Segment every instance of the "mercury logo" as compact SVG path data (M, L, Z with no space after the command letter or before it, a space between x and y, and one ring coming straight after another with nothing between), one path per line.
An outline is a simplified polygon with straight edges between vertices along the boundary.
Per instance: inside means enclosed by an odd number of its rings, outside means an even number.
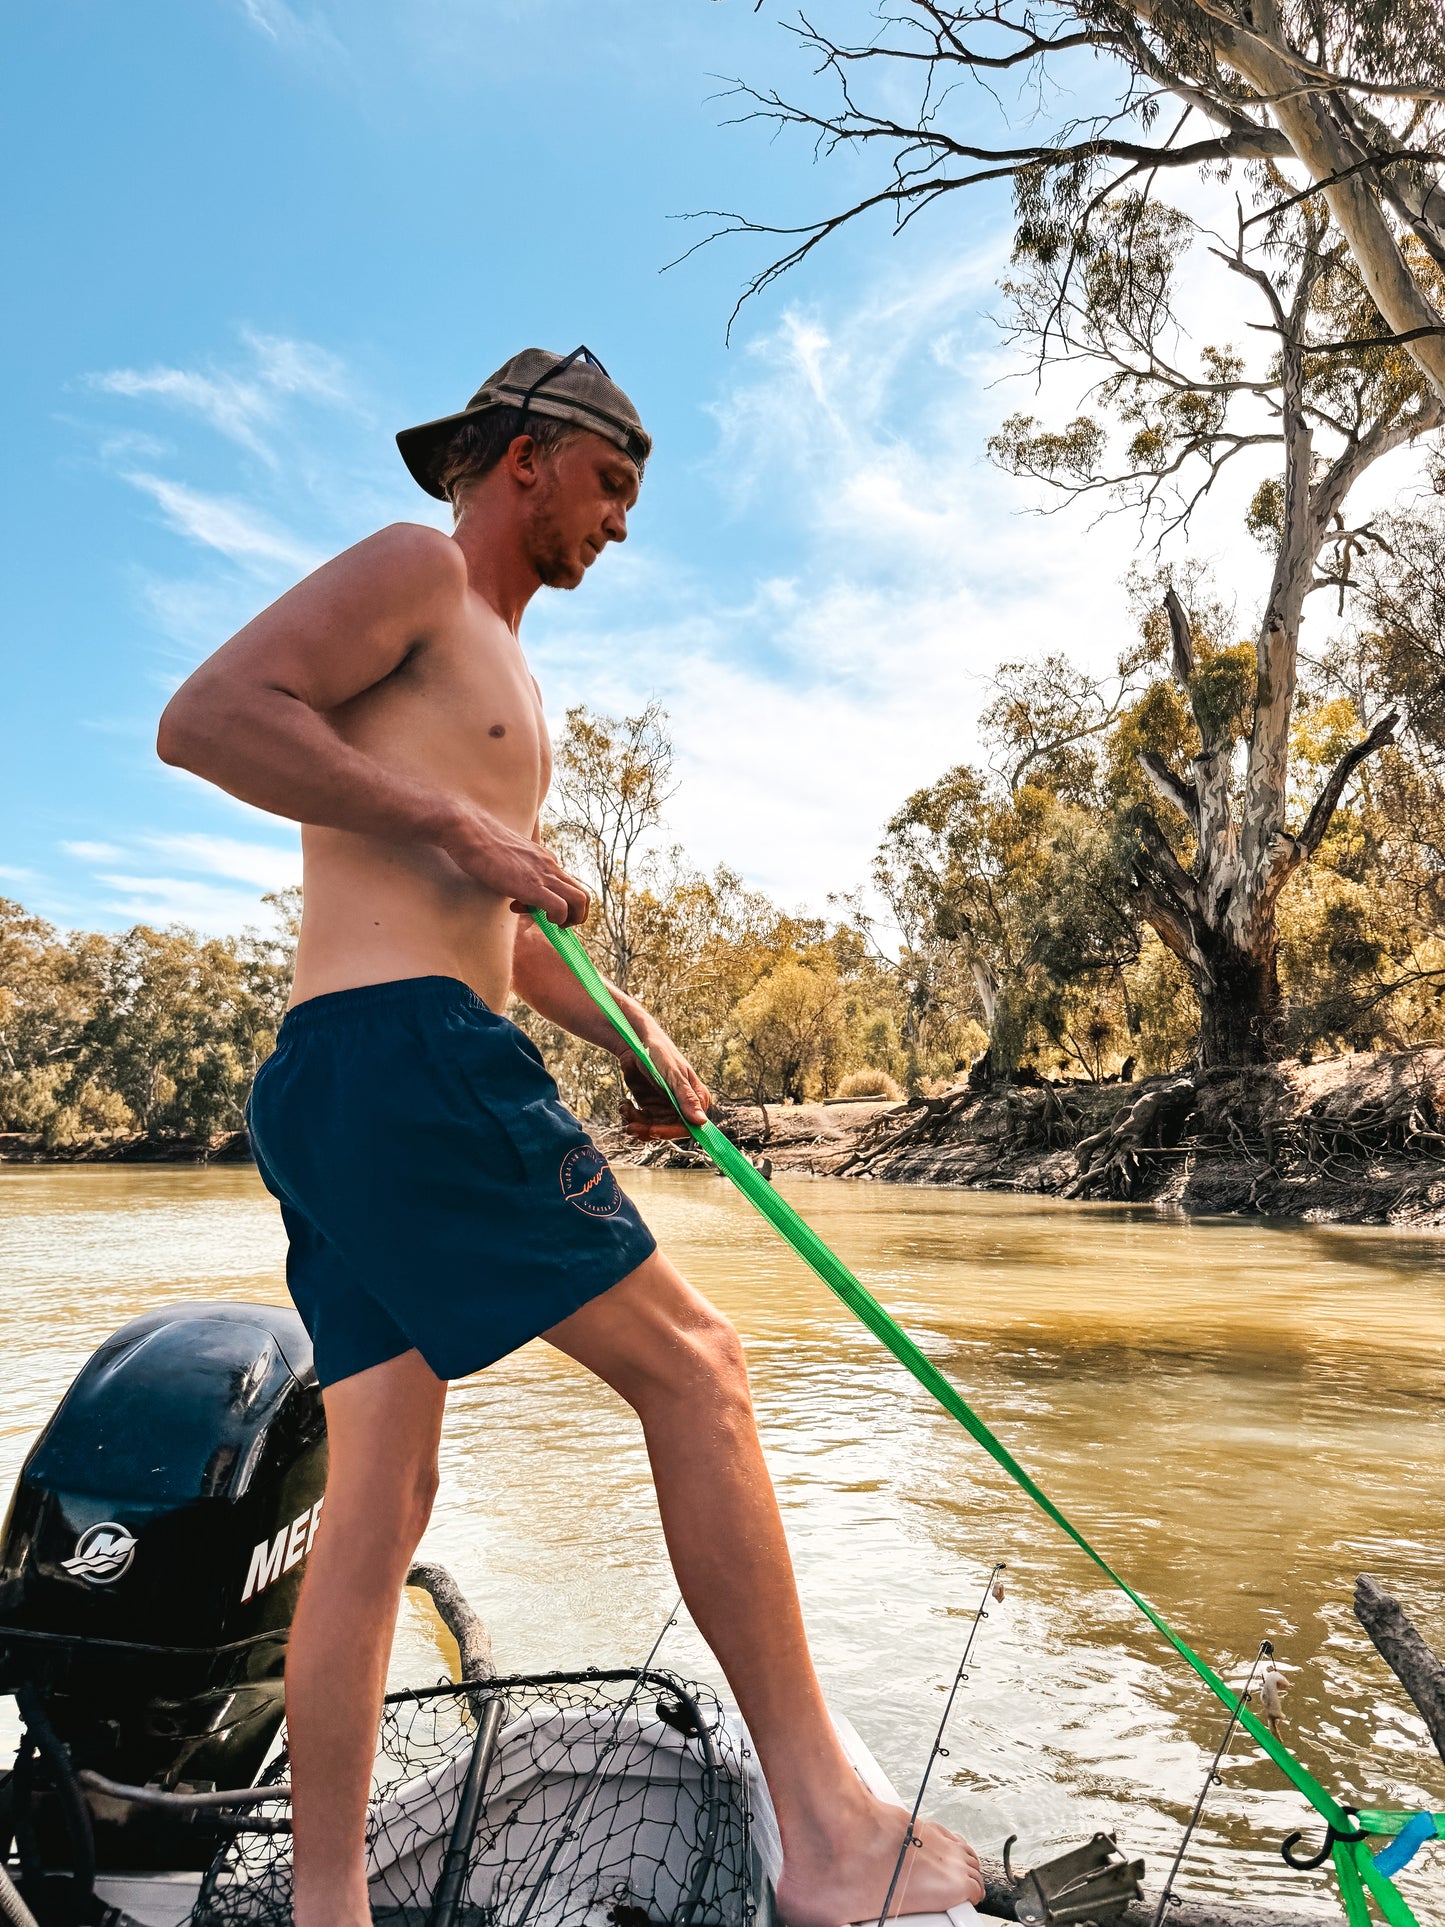
M127 1571L133 1560L137 1544L136 1538L127 1528L116 1522L107 1521L94 1524L80 1535L73 1555L62 1562L63 1568L74 1577L95 1585L107 1585L115 1582Z
M283 1526L272 1539L259 1542L253 1549L241 1599L243 1603L266 1589L284 1574L294 1569L306 1557L314 1538L323 1502L319 1498L314 1505L301 1513L287 1525Z

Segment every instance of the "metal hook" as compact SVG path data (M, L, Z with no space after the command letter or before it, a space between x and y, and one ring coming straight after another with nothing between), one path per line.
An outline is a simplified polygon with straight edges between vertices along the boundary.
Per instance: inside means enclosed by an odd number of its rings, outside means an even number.
M1367 1837L1364 1831L1357 1827L1347 1831L1336 1829L1332 1823L1327 1823L1324 1844L1314 1856L1309 1858L1297 1857L1292 1849L1304 1838L1303 1829L1294 1830L1281 1842L1280 1853L1287 1865L1296 1870L1307 1871L1320 1867L1329 1859L1336 1843L1356 1843ZM1359 1814L1354 1808L1345 1808L1344 1812L1358 1822Z

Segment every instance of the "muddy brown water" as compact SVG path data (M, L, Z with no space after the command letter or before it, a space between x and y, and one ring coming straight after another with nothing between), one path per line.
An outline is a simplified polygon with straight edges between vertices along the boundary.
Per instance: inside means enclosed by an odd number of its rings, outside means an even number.
M1445 1769L1351 1616L1353 1576L1368 1569L1402 1595L1445 1648L1445 1400L1445 1237L1229 1220L1170 1222L1144 1212L1022 1198L788 1178L783 1189L899 1317L1096 1545L1207 1656L1236 1678L1263 1637L1274 1640L1290 1680L1285 1737L1345 1801L1445 1808ZM990 1607L937 1778L937 1809L990 1849L1015 1831L1020 1861L1104 1825L1162 1873L1222 1726L1223 1714L1131 1607L892 1362L722 1181L704 1174L625 1172L625 1182L682 1268L735 1319L747 1341L763 1438L784 1508L827 1693L910 1793L991 1564L1008 1561L1006 1600ZM636 1424L620 1402L547 1347L535 1345L453 1390L444 1444L442 1489L426 1550L450 1565L489 1624L504 1670L640 1662L674 1598ZM0 1493L7 1495L29 1443L91 1348L128 1317L170 1301L205 1296L283 1301L283 1239L272 1206L249 1168L0 1169ZM1253 1898L1310 1918L1336 1917L1321 1878L1287 1872L1276 1843L1311 1816L1249 1742L1237 1742L1182 1875L1181 1892ZM392 1674L397 1684L436 1678L455 1657L429 1606L404 1604ZM1445 1847L1401 1878L1421 1921L1445 1919ZM663 1647L660 1664L713 1679L711 1660L685 1620Z

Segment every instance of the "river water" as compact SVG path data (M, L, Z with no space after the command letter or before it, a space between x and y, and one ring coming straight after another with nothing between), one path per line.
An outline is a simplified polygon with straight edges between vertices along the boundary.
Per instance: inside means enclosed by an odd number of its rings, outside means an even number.
M902 1321L1107 1558L1232 1679L1269 1637L1290 1680L1284 1737L1347 1803L1445 1806L1445 1769L1349 1610L1355 1573L1367 1569L1400 1594L1444 1651L1445 1239L1391 1232L1196 1220L1034 1199L789 1179L782 1188ZM1007 1561L1006 1600L990 1606L937 1778L937 1809L990 1849L1017 1832L1019 1861L1105 1826L1163 1873L1225 1717L1138 1614L930 1401L719 1179L629 1171L624 1180L681 1268L735 1320L747 1341L763 1440L782 1499L820 1670L833 1705L850 1716L901 1787L911 1793L990 1567ZM440 1498L425 1550L450 1565L491 1628L502 1670L640 1662L674 1599L640 1438L627 1408L568 1361L537 1344L452 1390ZM202 1296L283 1301L283 1235L251 1169L154 1167L0 1169L0 1493L7 1494L30 1441L92 1347L127 1318L172 1300ZM1332 1915L1321 1877L1288 1873L1275 1847L1310 1814L1248 1741L1237 1742L1185 1866L1181 1892L1246 1897L1312 1918ZM434 1679L454 1656L428 1604L411 1597L399 1619L394 1683ZM1401 1878L1422 1922L1445 1919L1445 1849ZM658 1662L715 1679L710 1659L684 1619Z

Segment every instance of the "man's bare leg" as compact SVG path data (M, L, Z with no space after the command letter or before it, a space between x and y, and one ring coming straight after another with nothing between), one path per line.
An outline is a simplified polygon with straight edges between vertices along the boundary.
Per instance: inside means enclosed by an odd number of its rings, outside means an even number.
M388 1664L404 1578L429 1516L436 1486L437 1448L447 1388L414 1350L339 1382L324 1393L331 1455L325 1503L294 1618L286 1667L286 1704L295 1833L295 1919L298 1927L368 1927L371 1918L364 1872L365 1816Z
M828 1716L809 1653L782 1523L755 1429L742 1350L734 1330L658 1253L618 1285L545 1334L550 1342L602 1378L633 1406L642 1421L671 1560L690 1613L726 1674L753 1737L777 1812L785 1854L779 1904L789 1927L834 1927L880 1914L906 1827L906 1814L868 1795L848 1762ZM976 1858L965 1842L932 1824L909 1853L893 1912L929 1911L983 1896Z

